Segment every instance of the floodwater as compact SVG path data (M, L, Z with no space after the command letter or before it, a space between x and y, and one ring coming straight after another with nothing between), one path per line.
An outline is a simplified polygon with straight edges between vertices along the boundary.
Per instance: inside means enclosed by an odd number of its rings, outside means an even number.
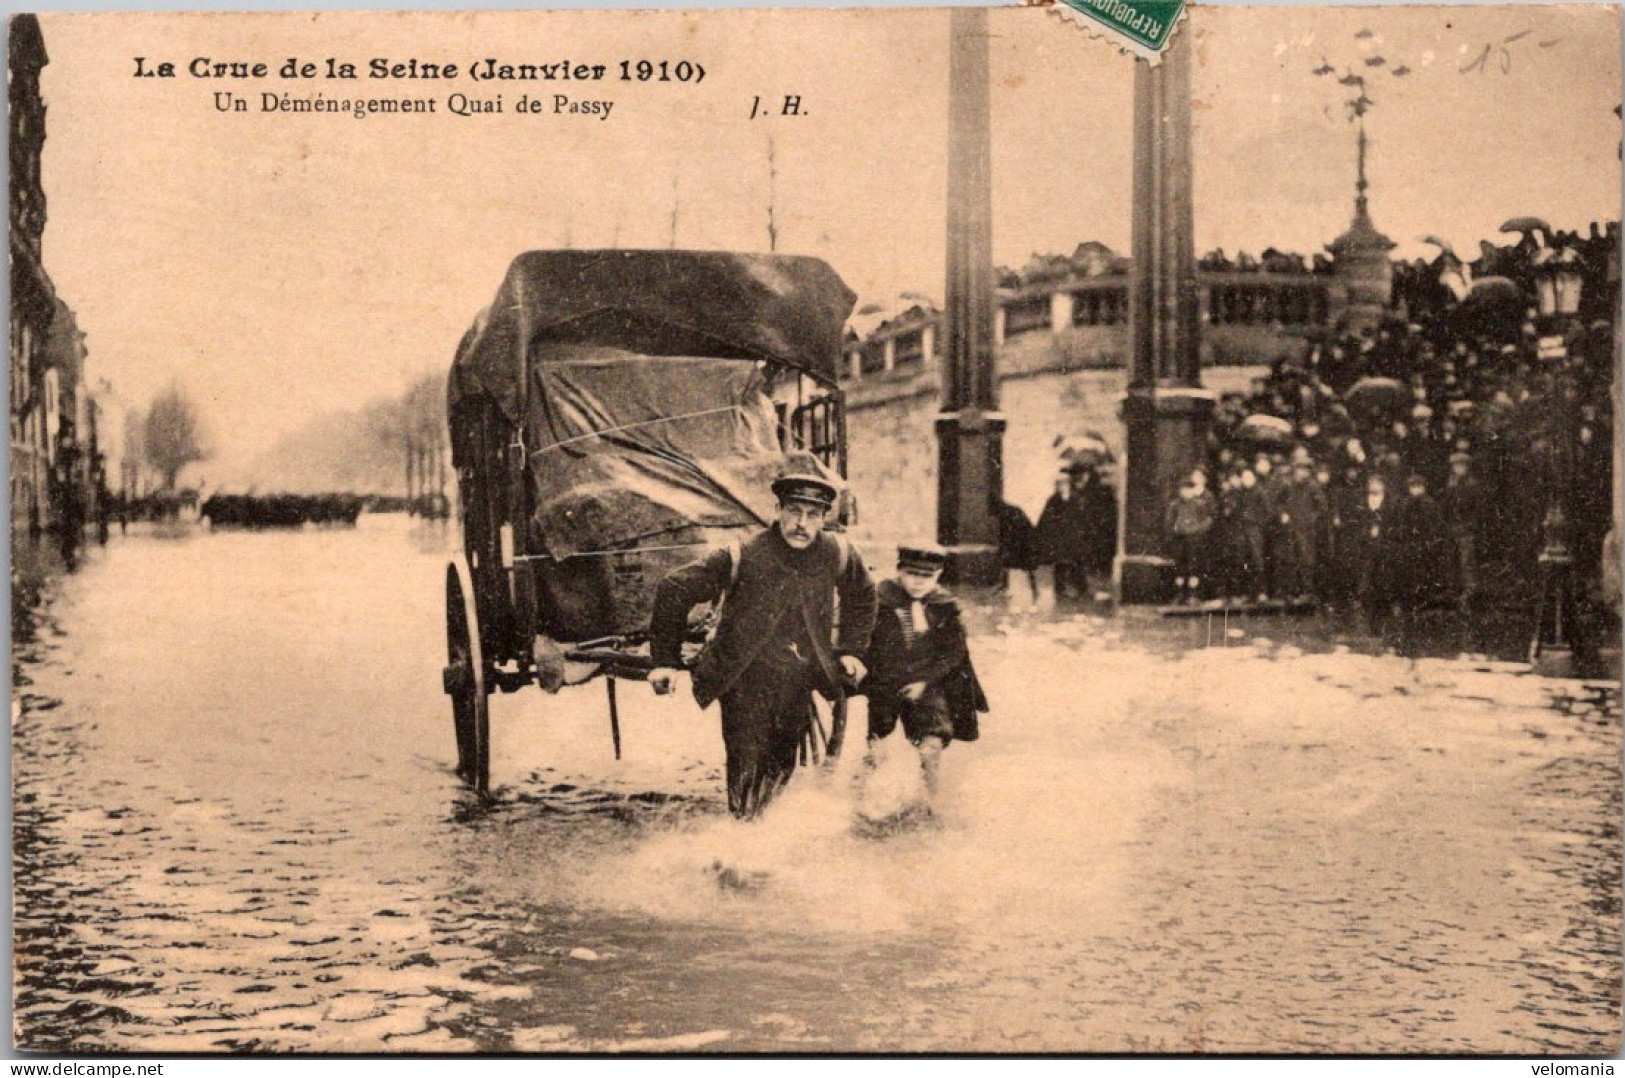
M935 822L896 830L853 825L912 798L918 778L905 744L889 744L867 777L851 750L832 775L805 771L762 822L739 825L722 812L717 718L635 684L621 685L624 760L613 759L602 685L493 698L493 804L472 802L455 781L450 709L440 690L446 529L383 516L335 531L130 534L53 582L14 651L15 1024L20 1048L59 1051L545 1052L568 1051L1614 1052L1620 1033L1620 712L1617 686L1538 680L1489 663L1322 652L1222 635L1214 647L1150 648L1120 622L1088 617L988 618L973 643L994 706L980 742L948 751Z

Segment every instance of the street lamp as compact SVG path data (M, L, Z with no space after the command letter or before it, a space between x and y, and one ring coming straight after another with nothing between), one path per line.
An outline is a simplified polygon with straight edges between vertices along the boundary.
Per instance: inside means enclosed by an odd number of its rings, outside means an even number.
M1538 358L1555 365L1549 392L1548 448L1548 506L1543 523L1543 541L1538 560L1541 578L1541 593L1529 658L1537 673L1555 677L1572 677L1574 672L1574 625L1572 516L1568 504L1573 478L1577 436L1574 423L1577 408L1568 358L1566 327L1578 311L1583 279L1578 254L1571 248L1557 249L1545 248L1536 259L1533 269L1539 312L1554 334L1540 338Z
M1583 275L1578 253L1572 248L1555 249L1546 247L1534 264L1535 283L1540 311L1543 315L1572 317L1578 314Z

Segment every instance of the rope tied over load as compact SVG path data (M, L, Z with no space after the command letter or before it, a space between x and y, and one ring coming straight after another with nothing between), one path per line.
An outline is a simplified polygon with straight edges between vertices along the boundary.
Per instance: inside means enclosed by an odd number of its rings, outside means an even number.
M722 407L668 416L659 416L646 420L588 432L552 443L532 452L532 457L539 456L548 451L583 441L636 429L689 419L731 412L743 412L742 408L736 404Z

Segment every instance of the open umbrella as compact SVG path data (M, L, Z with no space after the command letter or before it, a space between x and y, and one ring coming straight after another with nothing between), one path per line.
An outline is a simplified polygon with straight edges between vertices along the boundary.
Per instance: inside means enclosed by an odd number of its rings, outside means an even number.
M1453 246L1449 240L1440 237L1436 234L1429 234L1419 239L1419 242L1439 247L1442 253L1447 253L1453 256L1455 255Z
M1346 405L1352 414L1364 420L1391 420L1405 416L1413 402L1413 395L1402 383L1392 378L1380 377L1367 377L1358 381L1349 389L1344 398Z
M1291 446L1295 441L1294 431L1291 423L1279 417L1265 414L1255 414L1247 417L1236 428L1233 436L1239 440L1262 445Z
M1516 304L1520 316L1530 300L1515 282L1504 276L1486 276L1474 281L1463 304L1479 306Z
M1475 280L1467 294L1452 314L1452 320L1458 332L1473 336L1481 336L1504 341L1517 335L1533 298L1507 277L1489 276Z
M1075 435L1065 435L1056 438L1054 445L1059 451L1060 458L1064 465L1079 463L1094 465L1113 462L1115 458L1109 445L1101 434L1091 429Z
M1500 227L1501 233L1519 233L1526 236L1533 231L1541 234L1543 241L1551 236L1551 229L1548 223L1541 218L1530 216L1521 216L1512 218L1504 222Z

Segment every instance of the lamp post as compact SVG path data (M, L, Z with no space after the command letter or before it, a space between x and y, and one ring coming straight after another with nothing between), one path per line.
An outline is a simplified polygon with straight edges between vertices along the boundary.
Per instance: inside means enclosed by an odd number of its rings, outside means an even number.
M1536 672L1546 676L1571 677L1574 673L1574 548L1570 498L1575 466L1575 418L1578 408L1564 331L1578 313L1583 277L1577 254L1572 248L1543 250L1533 269L1539 311L1554 334L1541 338L1539 358L1555 365L1549 394L1548 451L1548 505L1543 524L1543 543L1538 559L1541 579L1541 593L1529 658Z
M1393 60L1379 52L1381 38L1367 29L1354 34L1354 54L1339 75L1337 67L1324 58L1312 72L1318 77L1332 79L1341 92L1344 112L1356 135L1356 175L1354 213L1349 228L1326 247L1334 259L1337 275L1345 283L1346 297L1340 316L1353 331L1378 326L1393 296L1393 270L1389 253L1397 245L1377 229L1369 213L1367 163L1369 142L1365 118L1377 102L1369 95L1373 85L1395 86L1394 80L1404 79L1413 70L1402 61Z

